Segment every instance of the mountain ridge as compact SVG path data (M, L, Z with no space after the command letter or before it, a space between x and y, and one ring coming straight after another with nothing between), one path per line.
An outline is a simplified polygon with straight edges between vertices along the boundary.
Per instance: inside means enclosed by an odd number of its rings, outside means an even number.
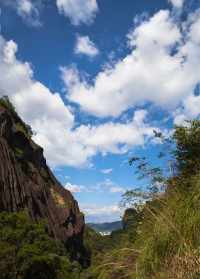
M88 226L98 232L110 232L122 229L122 221L113 221L115 222L111 222L95 223L87 223Z

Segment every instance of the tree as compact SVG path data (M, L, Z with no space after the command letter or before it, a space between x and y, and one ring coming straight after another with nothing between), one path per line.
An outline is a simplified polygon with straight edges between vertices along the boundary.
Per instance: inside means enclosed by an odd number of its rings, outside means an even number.
M70 263L65 247L61 243L50 238L46 231L46 226L44 222L36 224L29 218L27 212L13 213L7 213L5 212L0 214L0 269L1 279L67 279L76 279L79 273L79 265L76 263Z
M173 137L174 142L175 140L176 148L174 154L176 161L177 170L181 175L188 176L198 173L200 170L200 120L191 120L193 121L188 121L187 120L186 125L178 126L175 127L175 131Z
M140 211L145 202L154 198L166 188L169 183L169 180L175 176L179 175L179 177L189 177L192 175L197 174L200 170L200 120L196 120L188 121L183 125L179 126L175 126L175 128L172 137L166 138L159 132L154 131L155 137L161 141L164 152L161 152L156 156L160 159L167 158L169 167L169 170L167 171L159 167L152 166L146 157L132 157L129 161L130 166L135 166L135 172L138 176L139 179L145 179L149 181L145 192L140 189L131 190L126 192L122 197L121 205L124 207L133 207Z

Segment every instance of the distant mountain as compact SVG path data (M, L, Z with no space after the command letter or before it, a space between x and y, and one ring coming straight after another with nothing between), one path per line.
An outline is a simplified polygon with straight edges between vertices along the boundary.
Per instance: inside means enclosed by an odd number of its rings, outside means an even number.
M122 229L122 222L120 221L114 221L116 222L104 223L88 223L87 225L93 229L98 232L102 232L103 233L115 231L121 229Z

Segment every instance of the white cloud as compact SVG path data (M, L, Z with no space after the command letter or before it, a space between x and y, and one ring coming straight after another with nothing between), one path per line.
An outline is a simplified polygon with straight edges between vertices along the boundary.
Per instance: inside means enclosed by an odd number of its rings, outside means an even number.
M90 57L94 57L99 54L99 51L95 45L90 39L88 36L77 36L77 40L74 52L77 54L82 54L86 55Z
M191 65L188 66L188 71L190 71L190 76L188 73L188 79L192 79L195 74L196 74L197 85L199 89L199 85L198 81L200 81L199 74L200 49L200 10L198 10L198 11L190 15L188 20L188 24L190 27L188 35L189 40L188 41L182 48L181 52L182 50L183 56L185 53L189 53L190 57L191 62L192 61ZM194 94L194 90L191 90L188 95L182 102L182 106L181 106L175 111L174 116L174 123L178 125L183 123L186 120L190 120L190 119L198 117L200 114L200 96Z
M51 166L62 166L66 165L73 166L81 166L88 165L92 157L99 153L102 154L112 153L119 154L127 152L128 149L138 145L143 145L146 139L150 138L153 134L152 130L155 129L146 123L146 111L140 110L135 112L133 118L126 122L122 123L109 122L95 126L87 125L77 126L70 108L64 104L59 94L51 92L46 86L34 79L34 73L29 63L20 61L16 58L17 46L15 42L11 41L7 42L0 35L0 89L1 95L8 95L22 118L30 125L36 133L34 140L44 148L45 155Z
M57 7L60 13L63 14L70 19L71 23L76 26L82 24L80 23L90 24L92 23L98 11L98 5L96 0L57 0L56 3L57 3Z
M109 205L103 205L105 206L99 205L99 206L95 204L80 204L81 210L85 213L87 222L109 222L119 220L122 213L122 211L117 204Z
M87 190L85 186L80 185L72 184L68 182L64 187L68 190L73 193L79 193Z
M0 38L0 94L3 95L8 95L14 104L21 117L29 124L30 124L37 133L36 139L41 139L41 144L48 149L49 146L53 145L53 134L56 139L56 133L57 129L64 132L73 126L74 122L74 117L70 110L63 102L58 93L53 93L41 83L33 79L33 72L29 63L24 63L18 60L15 55L18 46L12 41L6 42L1 35ZM55 129L49 129L49 125L51 122L51 125L55 124ZM51 131L46 138L45 129Z
M129 43L132 48L131 53L120 62L116 63L114 67L98 74L93 86L86 81L81 82L78 73L72 69L62 68L62 76L69 88L69 98L77 102L86 110L99 116L118 115L128 108L149 101L162 106L175 106L181 103L183 108L176 110L175 118L180 119L188 115L195 116L199 115L199 96L195 96L193 92L196 85L200 79L200 38L199 34L200 26L199 11L191 14L186 22L182 25L183 34L168 11L161 11L150 19L145 21L129 34ZM152 139L154 127L147 123L147 110L135 110L132 119L125 120L109 121L96 125L76 125L75 118L70 107L65 105L59 94L52 92L42 83L34 79L33 69L29 63L20 61L16 58L17 44L12 41L6 42L4 38L0 35L0 95L9 95L20 115L37 133L34 140L43 147L48 161L53 166L83 166L88 165L93 157L98 154L105 155L109 153L116 154L121 154L125 153L134 147L144 145L148 139Z
M170 3L176 8L182 8L183 4L184 4L184 0L169 0Z
M91 205L89 209L88 207L85 211L87 214L92 215L96 215L100 214L104 213L102 214L118 213L120 212L120 208L116 205L107 206L99 207L95 205Z
M190 15L189 19L180 25L180 22L176 23L175 19L168 10L161 10L152 17L144 21L129 33L128 38L131 51L125 58L98 73L91 84L78 72L77 68L62 68L62 78L66 86L67 98L80 105L83 110L99 117L114 116L118 116L123 112L138 105L150 102L160 106L165 109L172 109L179 105L182 100L193 92L196 85L200 80L200 67L199 20L199 12Z
M110 152L114 154L122 154L127 152L129 148L135 146L144 144L146 138L151 138L153 135L153 130L154 128L145 123L145 119L148 113L144 110L139 110L135 112L135 113L132 119L128 122L124 123L120 123L108 122L104 124L97 126L93 126L87 125L89 126L82 125L74 132L82 143L86 146L91 148L91 151L99 152L105 155Z
M15 12L27 23L32 26L37 27L41 25L40 18L40 12L39 7L40 9L40 1L38 0L34 1L30 0L0 0L0 4L1 3L6 6L8 6L17 11Z
M32 11L33 7L33 4L29 1L31 0L19 0L18 3L18 10L20 14L26 14L30 15Z
M109 174L112 173L113 169L111 168L107 168L109 169L103 169L102 168L101 173L105 174Z
M109 193L108 192L112 194L115 193L122 193L126 192L127 188L128 187L125 187L121 186L114 182L110 179L109 180L108 178L103 181L98 183L97 184L94 189L97 191L101 192L105 192Z
M180 125L184 123L186 120L190 120L195 118L199 116L200 114L200 96L191 95L183 101L183 106L175 111L174 116L174 122L176 125Z
M113 181L109 179L105 179L104 181L99 182L92 186L79 185L68 182L66 183L64 187L70 191L74 193L86 192L91 193L108 193L106 194L124 193L127 189L127 187L124 187L119 185Z
M110 192L113 193L124 193L125 191L125 189L121 187L115 186L114 186L110 188Z
M33 122L33 128L37 131L37 135L35 136L35 140L44 147L47 158L54 165L59 165L82 166L89 163L92 157L99 153L105 155L109 153L120 154L126 153L128 149L145 143L145 139L153 137L153 129L155 129L144 122L146 114L144 111L136 111L133 119L126 123L116 123L110 122L96 126L87 125L82 125L73 130L66 127L59 121L53 120L42 122L38 120ZM144 115L144 118L139 121L139 115ZM49 122L52 125L53 129L49 129Z

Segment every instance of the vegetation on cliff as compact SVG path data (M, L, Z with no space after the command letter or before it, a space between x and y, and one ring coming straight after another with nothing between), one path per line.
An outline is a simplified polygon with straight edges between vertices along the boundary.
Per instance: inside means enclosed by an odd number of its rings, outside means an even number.
M46 163L43 153L43 149L34 142L31 137L32 135L31 128L24 123L17 113L7 97L0 98L0 161L4 163L0 165L0 212L18 212L26 209L33 222L38 222L45 219L47 223L47 227L49 235L56 239L62 240L71 252L71 257L80 261L85 265L85 251L83 243L84 217L79 209L77 201L73 198L72 194L63 187L59 183Z
M70 262L77 261L83 266L87 266L90 260L83 245L84 217L79 209L77 201L73 198L72 194L63 187L56 179L47 164L43 154L43 149L39 146L31 139L32 133L30 128L21 119L17 114L14 108L7 97L0 98L0 206L0 241L1 249L0 269L5 270L0 274L5 274L5 278L60 278L75 278L74 272L72 277L68 277L72 272L67 272L73 267ZM45 220L45 225L39 224ZM24 210L28 214L24 216ZM60 251L60 243L63 247Z

